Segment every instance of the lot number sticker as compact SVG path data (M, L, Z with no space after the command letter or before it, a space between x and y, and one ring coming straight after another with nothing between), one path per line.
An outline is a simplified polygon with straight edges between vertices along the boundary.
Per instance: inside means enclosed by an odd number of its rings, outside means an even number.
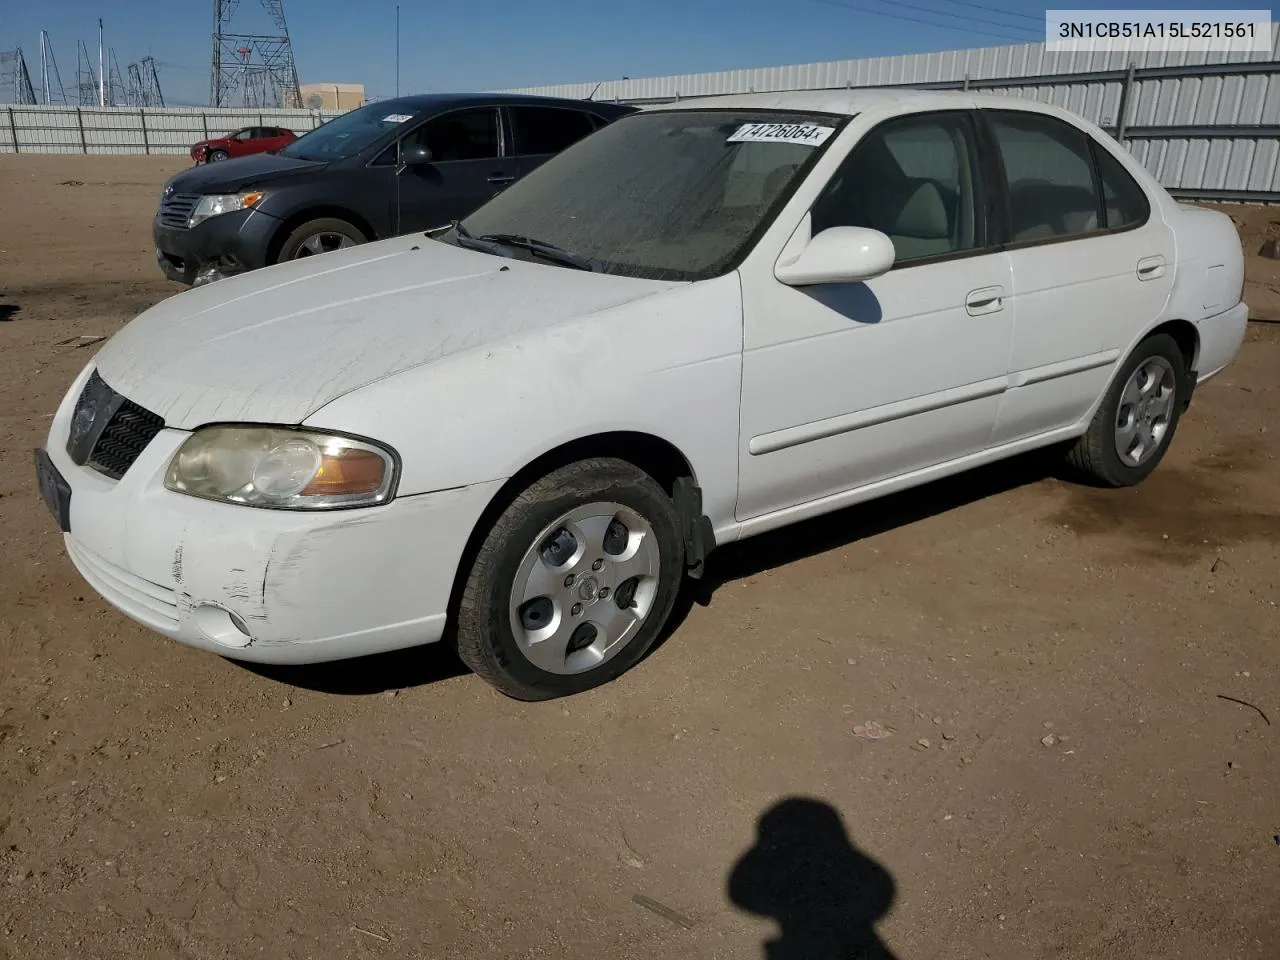
M399 124L412 119L412 115L398 114L394 114L383 117L382 122Z
M741 126L727 139L728 143L766 142L819 146L829 138L836 128L811 124L752 123Z

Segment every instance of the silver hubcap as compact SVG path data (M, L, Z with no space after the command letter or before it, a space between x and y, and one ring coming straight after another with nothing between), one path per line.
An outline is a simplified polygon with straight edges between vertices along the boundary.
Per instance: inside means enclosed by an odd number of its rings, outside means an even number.
M295 254L294 259L328 252L353 246L355 242L345 235L333 232L321 232L308 237L300 246Z
M526 552L517 568L510 599L510 624L519 649L532 664L552 674L577 674L602 665L624 648L645 622L656 598L662 555L650 524L634 511L615 503L597 502L578 507L546 526Z
M1127 466L1136 467L1148 461L1161 447L1166 437L1174 409L1176 389L1176 379L1173 367L1165 357L1156 356L1150 358L1138 367L1128 381L1121 396L1115 428L1115 447L1120 458Z

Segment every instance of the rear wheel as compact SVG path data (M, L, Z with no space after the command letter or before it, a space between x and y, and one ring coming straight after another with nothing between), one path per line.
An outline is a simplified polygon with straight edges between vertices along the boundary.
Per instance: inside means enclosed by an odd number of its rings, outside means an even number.
M283 262L342 249L367 242L363 233L352 224L338 218L319 218L300 225L285 239L276 262Z
M1142 341L1126 361L1091 422L1088 430L1068 453L1068 463L1086 478L1106 486L1118 487L1135 485L1145 479L1161 461L1173 438L1186 400L1188 387L1187 361L1177 343L1168 334L1155 334Z
M502 693L520 700L543 700L585 691L616 678L636 663L653 644L668 619L681 584L686 554L673 501L652 478L628 462L600 457L565 466L528 486L498 517L481 546L464 587L456 620L458 653L467 666Z

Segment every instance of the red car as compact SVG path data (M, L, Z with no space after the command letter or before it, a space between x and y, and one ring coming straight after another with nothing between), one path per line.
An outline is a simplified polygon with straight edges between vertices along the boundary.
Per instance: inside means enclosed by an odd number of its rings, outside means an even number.
M295 133L287 129L275 127L246 127L222 137L201 141L191 147L190 153L195 163L214 162L236 157L278 150L298 138Z

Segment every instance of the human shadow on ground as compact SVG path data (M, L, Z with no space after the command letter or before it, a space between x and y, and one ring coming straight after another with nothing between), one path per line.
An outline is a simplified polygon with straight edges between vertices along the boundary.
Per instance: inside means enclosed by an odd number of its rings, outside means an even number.
M756 842L738 861L727 878L728 897L736 907L755 916L771 918L778 925L778 936L764 943L764 960L896 960L874 928L888 914L896 895L896 883L886 868L854 847L838 812L827 803L812 798L790 797L769 808L758 820Z
M685 582L668 622L647 655L651 656L679 629L695 605L710 606L719 586L907 525L1052 476L1061 459L1052 449L1024 455L754 537L739 544L728 544L710 554L704 579ZM357 696L427 685L464 675L468 672L447 643L436 644L326 664L287 667L241 664L254 672L284 684L326 693Z

